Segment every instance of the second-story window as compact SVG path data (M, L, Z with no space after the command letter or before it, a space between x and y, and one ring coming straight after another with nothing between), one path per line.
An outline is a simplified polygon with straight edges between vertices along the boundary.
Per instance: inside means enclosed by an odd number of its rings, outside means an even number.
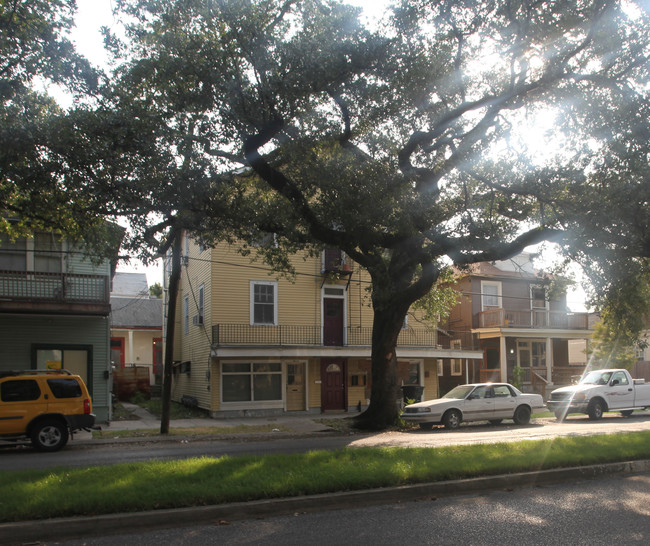
M62 242L55 234L40 232L35 234L33 238L18 237L14 242L5 234L0 235L0 269L15 271L32 271L48 273L62 273Z
M325 271L337 271L341 269L343 262L343 254L341 250L337 249L330 248L324 250L323 255L323 267Z
M184 330L185 334L189 334L189 296L185 296L183 302L184 327Z
M531 305L532 309L547 309L547 304L546 291L544 287L538 286L531 286Z
M501 283L497 282L481 281L482 306L482 310L500 308L501 306Z
M61 242L53 233L36 233L34 237L34 270L38 272L55 273L61 273L62 269L62 249Z
M0 234L0 270L19 271L26 271L26 251L27 253L26 240L24 237L20 237L13 241L12 241L7 234Z
M205 289L204 285L201 285L198 290L198 320L199 324L204 324L204 295Z
M277 283L266 281L251 281L250 288L251 293L250 298L250 322L254 325L277 325Z

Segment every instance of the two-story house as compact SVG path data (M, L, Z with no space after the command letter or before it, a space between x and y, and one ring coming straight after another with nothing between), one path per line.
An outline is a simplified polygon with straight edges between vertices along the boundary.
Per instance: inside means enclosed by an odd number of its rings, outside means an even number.
M264 265L241 255L233 245L220 244L215 248L204 248L185 239L175 335L173 398L191 397L215 417L234 415L291 412L358 411L368 406L371 389L371 350L372 312L368 290L370 283L367 273L336 250L324 251L320 257L296 255L292 262L297 270L294 278L279 278ZM438 376L453 359L462 369L470 359L481 359L482 353L474 349L470 332L441 331L433 325L425 325L410 314L405 319L397 350L400 381L411 398L433 399L439 395ZM170 268L166 262L164 278L166 284Z
M457 287L462 294L461 302L452 312L449 318L450 328L459 329L470 328L478 338L483 355L474 374L478 381L512 381L515 367L521 368L523 385L527 390L541 391L551 385L570 384L572 376L583 373L586 360L585 350L571 350L573 345L584 348L591 337L595 314L568 311L565 294L550 297L548 287L538 273L531 267L530 255L524 253L508 261L475 264L468 271L461 274Z
M65 368L81 376L87 385L93 401L93 409L99 422L107 422L110 416L109 299L112 264L106 259L98 266L86 258L80 248L52 233L37 232L31 237L22 237L12 241L7 235L0 235L0 370L8 370Z
M114 275L110 297L111 311L111 360L114 367L136 366L148 368L151 385L155 384L157 379L161 381L163 348L162 339L162 330L163 314L162 299L150 296L146 273L118 272Z

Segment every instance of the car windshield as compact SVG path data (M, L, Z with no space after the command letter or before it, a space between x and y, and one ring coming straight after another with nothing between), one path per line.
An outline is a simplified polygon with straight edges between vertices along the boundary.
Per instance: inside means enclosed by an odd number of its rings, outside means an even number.
M596 371L592 371L584 377L580 382L580 384L585 384L604 385L608 383L611 376L611 372Z
M444 395L442 398L451 399L465 399L468 394L475 388L471 385L461 385L456 387Z

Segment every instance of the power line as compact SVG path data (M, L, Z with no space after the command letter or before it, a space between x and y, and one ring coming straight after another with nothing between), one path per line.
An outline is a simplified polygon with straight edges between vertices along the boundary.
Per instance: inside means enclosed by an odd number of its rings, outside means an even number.
M192 257L186 256L185 259L198 262L242 268L247 269L251 269L263 271L267 273L280 273L267 266L262 266L250 264L242 264L220 260ZM289 275L293 275L318 279L322 279L323 274L315 274L297 271L293 273L285 272ZM359 286L363 285L372 286L372 280L364 280L360 279L351 279L350 283ZM458 290L459 293L466 296L482 296L487 294L482 292L464 291ZM505 296L501 295L500 298L504 298L512 300L521 300L530 301L530 297L520 296ZM526 280L523 276L519 279Z
M252 269L266 272L267 274L272 273L282 273L272 269L268 266L262 266L258 265L237 263L220 260L209 259L185 256L187 260L247 269ZM89 254L82 251L68 250L48 250L44 251L30 250L36 254L44 254L81 255L89 259L98 258L106 258L102 256ZM286 274L292 276L293 275L318 279L322 278L322 274L315 274L296 271L292 273L287 271ZM373 281L360 279L351 280L351 284L371 286ZM482 296L486 294L480 292L471 292L458 290L459 293L466 296ZM512 300L529 300L531 299L523 296L499 296ZM16 254L17 250L6 249L0 248L0 254ZM522 275L521 279L525 279ZM20 249L24 252L24 249Z

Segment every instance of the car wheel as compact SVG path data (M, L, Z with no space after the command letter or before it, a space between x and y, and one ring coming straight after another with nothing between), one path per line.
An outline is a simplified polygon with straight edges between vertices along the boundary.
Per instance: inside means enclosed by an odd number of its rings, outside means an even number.
M493 425L499 425L502 421L502 419L491 419L493 420L489 420L489 423Z
M566 419L566 414L563 410L559 410L555 412L555 416L557 420L562 422L563 421Z
M623 417L627 417L631 416L634 410L624 410L620 412Z
M31 431L31 440L32 444L36 450L44 452L51 452L56 451L64 447L68 440L68 430L65 424L56 420L45 420L36 424Z
M593 400L589 405L587 411L588 415L591 420L598 420L602 418L604 411L603 403L599 400Z
M419 423L419 428L422 430L431 430L433 425L432 423Z
M513 419L516 425L525 425L530 422L531 412L530 408L527 406L519 406L514 413Z
M443 417L443 424L445 428L450 429L457 429L462 421L462 417L461 413L457 410L448 410Z

